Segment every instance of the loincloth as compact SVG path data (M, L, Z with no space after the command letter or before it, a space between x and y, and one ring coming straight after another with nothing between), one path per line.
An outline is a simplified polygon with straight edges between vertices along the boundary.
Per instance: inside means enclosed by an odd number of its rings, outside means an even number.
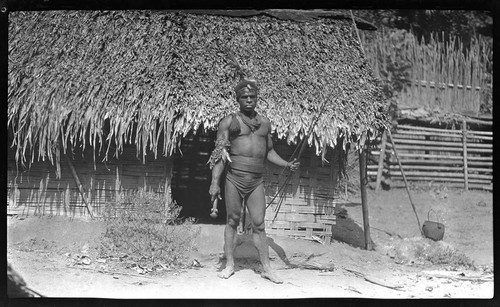
M264 166L263 159L259 159L237 156L231 156L232 161L229 165L228 171L226 175L226 180L232 183L235 187L242 198L244 198L254 191L258 187L263 184L263 180Z

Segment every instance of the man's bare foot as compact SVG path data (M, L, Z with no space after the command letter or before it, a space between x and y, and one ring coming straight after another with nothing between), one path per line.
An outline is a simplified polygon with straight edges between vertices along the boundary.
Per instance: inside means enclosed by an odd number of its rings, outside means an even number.
M268 279L273 282L279 284L283 283L283 280L278 277L274 272L268 271L266 272L262 272L261 276L264 278Z
M227 267L216 275L220 278L226 279L233 275L234 273L234 267L232 266L225 266Z

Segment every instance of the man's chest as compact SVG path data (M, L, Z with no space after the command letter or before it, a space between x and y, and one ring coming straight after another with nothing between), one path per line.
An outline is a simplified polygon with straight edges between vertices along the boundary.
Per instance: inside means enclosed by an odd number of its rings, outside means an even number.
M248 127L246 125L242 125L240 131L240 133L236 136L239 137L246 137L259 138L263 138L267 137L268 132L268 128L264 126L262 126L257 129L253 131Z
M237 132L233 137L241 137L262 138L266 138L269 133L269 125L265 122L261 120L252 122L249 122L248 119L246 120L237 114L234 119L238 123L237 125L239 128Z

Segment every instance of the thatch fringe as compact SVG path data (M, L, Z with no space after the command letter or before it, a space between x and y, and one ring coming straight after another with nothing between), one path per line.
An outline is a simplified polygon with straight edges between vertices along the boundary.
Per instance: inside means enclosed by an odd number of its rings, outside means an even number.
M386 122L380 90L366 61L360 51L350 20L329 19L299 23L262 16L241 19L222 16L208 16L176 13L123 11L117 12L16 12L11 14L9 30L9 92L8 125L14 134L13 146L17 148L16 160L26 162L27 149L34 160L35 148L39 158L52 161L57 142L61 139L61 148L64 154L76 146L91 146L96 150L119 156L125 143L136 144L138 156L144 158L147 151L170 156L189 131L216 129L219 119L236 109L232 91L235 81L223 53L229 49L261 84L261 101L258 111L269 118L278 137L293 143L303 138L323 101L331 100L307 141L321 154L328 147L334 147L338 138L344 138L343 148L350 142L357 148L368 137L373 138Z

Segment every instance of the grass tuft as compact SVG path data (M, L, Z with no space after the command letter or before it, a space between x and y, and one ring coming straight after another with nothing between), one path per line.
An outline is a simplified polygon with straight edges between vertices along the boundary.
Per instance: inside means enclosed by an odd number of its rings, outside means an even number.
M472 260L467 256L454 248L441 241L437 242L422 238L415 238L411 239L405 239L390 247L387 254L398 264L430 264L442 266L447 266L450 270L467 269L471 269L475 270L476 266Z

